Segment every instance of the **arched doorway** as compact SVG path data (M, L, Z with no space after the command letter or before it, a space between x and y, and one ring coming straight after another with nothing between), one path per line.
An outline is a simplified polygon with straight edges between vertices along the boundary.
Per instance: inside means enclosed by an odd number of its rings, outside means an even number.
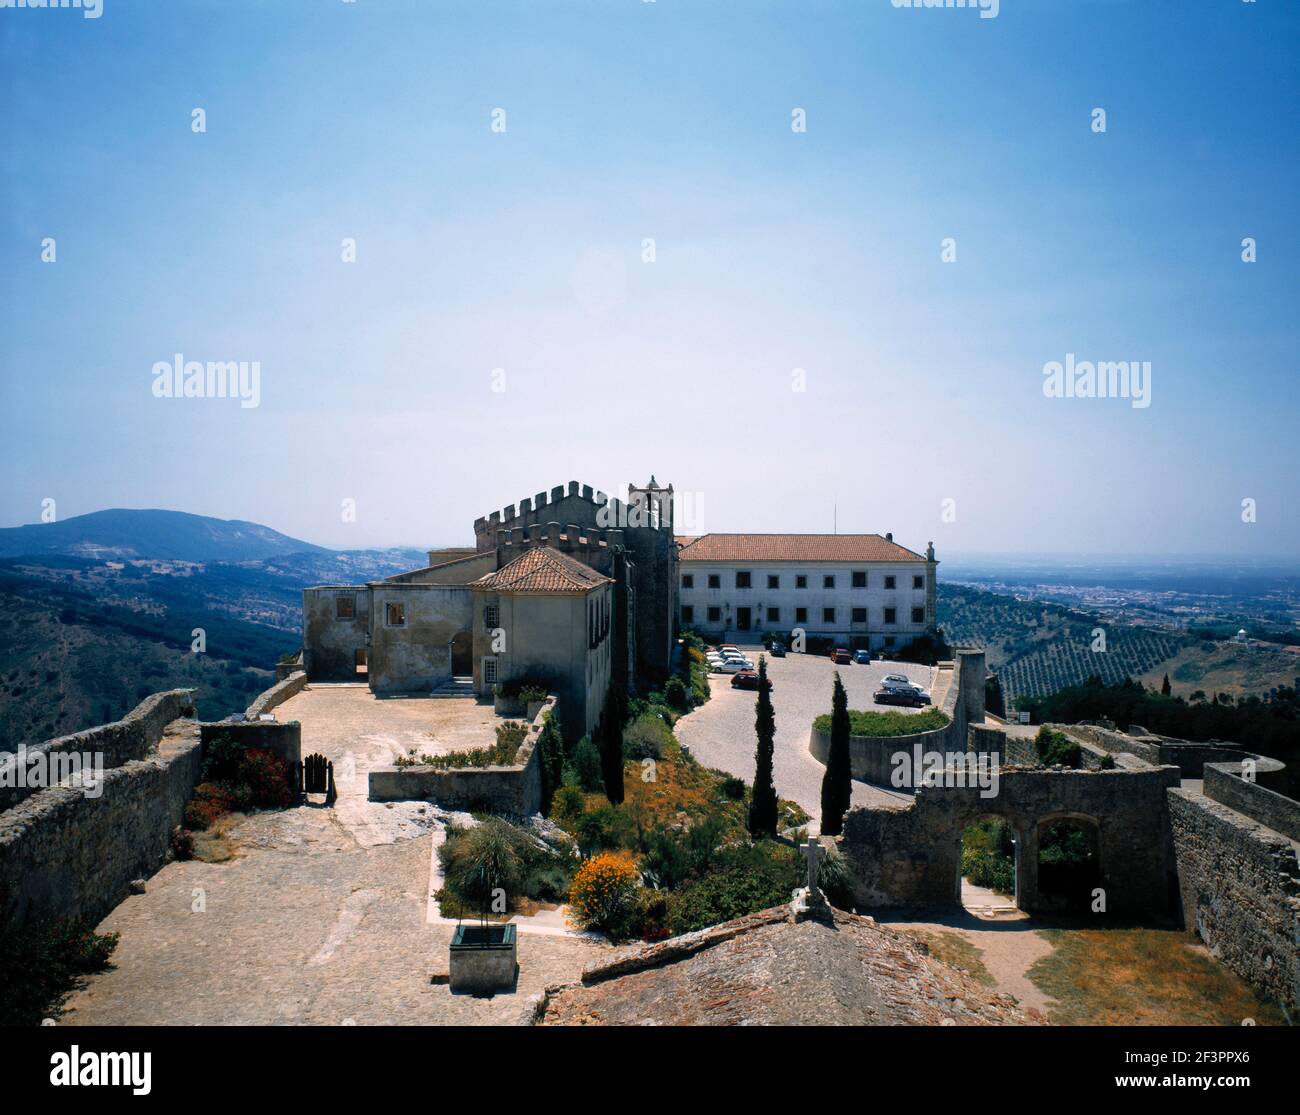
M1037 901L1041 908L1067 912L1087 912L1093 908L1096 891L1103 886L1098 820L1084 815L1066 814L1041 819L1037 827Z
M1020 840L1011 821L997 815L991 814L971 820L962 830L959 863L958 894L961 905L976 916L990 917L1016 909L1018 905Z
M472 658L473 644L472 633L468 631L463 631L456 634L450 643L451 672L453 676L470 676L473 672Z

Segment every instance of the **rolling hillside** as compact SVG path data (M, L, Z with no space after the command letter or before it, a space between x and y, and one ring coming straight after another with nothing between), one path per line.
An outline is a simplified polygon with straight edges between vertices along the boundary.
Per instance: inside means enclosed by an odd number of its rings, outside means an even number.
M214 518L166 510L109 509L50 523L0 529L0 557L65 555L86 558L147 558L187 560L196 562L257 560L293 553L329 553L323 548L285 535L255 523Z

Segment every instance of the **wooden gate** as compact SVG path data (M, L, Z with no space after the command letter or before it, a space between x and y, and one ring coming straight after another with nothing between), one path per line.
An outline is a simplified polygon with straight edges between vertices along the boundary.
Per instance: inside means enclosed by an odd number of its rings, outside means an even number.
M307 756L300 766L300 791L303 797L312 793L322 793L326 795L326 805L333 805L337 798L332 762L319 752Z

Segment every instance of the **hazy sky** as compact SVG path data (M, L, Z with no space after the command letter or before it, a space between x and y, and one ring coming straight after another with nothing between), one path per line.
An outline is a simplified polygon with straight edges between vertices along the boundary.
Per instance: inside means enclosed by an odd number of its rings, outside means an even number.
M474 517L572 478L612 492L650 475L695 494L696 528L727 531L830 531L891 531L906 545L937 550L1299 554L1297 353L1300 349L1300 137L1297 5L1279 1L1002 0L996 19L968 10L896 10L888 0L766 3L717 0L474 3L316 0L103 0L103 12L0 10L1 526L38 521L43 498L55 498L60 518L111 506L162 507L257 521L327 546L468 542ZM154 363L184 360L260 362L260 402L154 397ZM1044 364L1076 360L1151 362L1150 400L1045 397ZM1258 262L1242 262L1242 238L1256 238ZM1257 522L1242 523L1244 498L1257 501ZM343 239L356 240L356 263L341 261Z

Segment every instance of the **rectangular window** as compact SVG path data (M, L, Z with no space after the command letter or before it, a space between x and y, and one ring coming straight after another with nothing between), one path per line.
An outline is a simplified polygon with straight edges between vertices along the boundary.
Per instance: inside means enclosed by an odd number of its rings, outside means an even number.
M717 623L721 621L721 607L709 607L708 612L708 621Z
M490 630L496 629L499 625L499 605L486 605L484 609L484 618L485 626Z
M896 608L891 607L887 607L883 609L884 615L883 623L887 625L891 625L896 624Z
M482 660L483 672L483 679L484 685L495 685L498 679L498 662L496 658L485 658Z
M767 575L767 589L779 589L780 585L780 579L779 575Z
M766 610L768 623L774 623L779 622L780 614L779 608L775 607L768 607Z
M825 575L823 578L823 587L826 589L834 589L835 585L835 577L832 575Z
M355 604L356 600L355 596L350 595L336 597L336 618L341 619L351 619L355 618Z
M708 577L708 588L712 589L716 589L720 588L720 574L710 574Z
M735 576L736 577L735 586L739 589L747 589L751 587L751 574L747 571L738 571Z
M404 626L405 620L404 603L386 603L386 621L388 626Z
M796 575L795 584L796 589L807 589L807 575Z
M823 623L835 623L835 608L823 608Z
M693 589L694 585L694 579L693 574L683 574L681 580L681 587L684 589Z
M867 623L867 608L852 608L852 622L857 623Z
M681 609L681 619L683 624L691 624L693 621L693 606L683 606Z
M805 623L807 620L807 607L799 607L795 609L795 619L796 623Z
M867 588L867 571L852 571L852 587L856 589L860 588L864 589Z
M889 575L884 577L884 589L891 590L896 588L896 577L892 575Z
M924 589L924 578L920 575L913 575L913 589Z
M925 621L925 611L924 607L913 607L911 611L912 621L915 624L923 624Z

